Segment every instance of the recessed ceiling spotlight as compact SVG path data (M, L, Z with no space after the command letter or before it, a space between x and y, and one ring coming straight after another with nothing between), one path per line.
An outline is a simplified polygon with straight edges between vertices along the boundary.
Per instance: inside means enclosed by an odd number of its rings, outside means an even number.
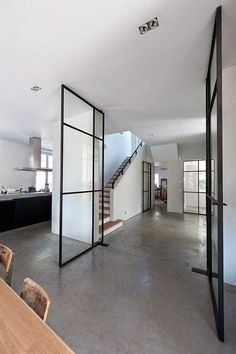
M139 27L139 29L140 33L143 34L144 34L149 31L149 28L147 24L145 24Z
M157 17L155 17L144 24L140 26L139 25L139 30L141 35L146 33L151 30L156 28L160 25L159 24Z
M32 86L34 87L30 88L32 91L37 92L41 90L42 88L38 86Z
M155 137L156 135L156 133L152 133L148 135L151 137Z
M149 21L148 23L149 29L153 29L159 26L158 20L156 16L155 18Z

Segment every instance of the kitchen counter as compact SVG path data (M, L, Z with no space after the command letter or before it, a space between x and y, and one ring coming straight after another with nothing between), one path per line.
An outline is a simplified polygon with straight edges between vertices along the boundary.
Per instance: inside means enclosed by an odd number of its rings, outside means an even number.
M0 194L0 232L18 228L29 225L42 222L47 221L51 219L51 214L52 194L49 192L33 192L31 193Z
M8 200L21 199L26 198L39 197L46 196L50 196L53 194L50 192L33 192L29 193L18 193L4 194L0 194L0 202L3 201Z

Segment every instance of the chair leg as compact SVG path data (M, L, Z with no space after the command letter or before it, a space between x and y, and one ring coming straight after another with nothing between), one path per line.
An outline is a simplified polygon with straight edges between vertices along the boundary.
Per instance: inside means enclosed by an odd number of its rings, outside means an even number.
M13 269L14 261L14 253L11 260L11 262L8 273L6 273L5 280L5 281L11 288L12 278Z

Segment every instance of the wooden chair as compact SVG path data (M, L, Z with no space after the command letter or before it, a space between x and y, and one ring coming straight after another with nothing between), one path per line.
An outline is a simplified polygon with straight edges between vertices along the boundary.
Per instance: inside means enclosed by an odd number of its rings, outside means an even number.
M10 286L11 286L12 276L13 267L14 259L14 254L11 249L1 244L0 245L0 264L2 264L5 270L5 277L4 279L6 283Z
M43 288L34 281L29 278L25 278L24 281L20 296L27 304L28 306L32 308L37 315L45 322L47 317L50 304L50 299L49 297Z

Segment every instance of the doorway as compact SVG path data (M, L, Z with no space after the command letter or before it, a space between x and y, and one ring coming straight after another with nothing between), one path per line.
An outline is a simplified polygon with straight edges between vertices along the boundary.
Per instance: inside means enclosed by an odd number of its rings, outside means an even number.
M206 84L206 140L207 160L206 164L207 178L206 190L207 200L207 271L211 293L213 306L218 334L219 340L224 341L224 274L223 265L224 261L223 250L223 206L225 205L223 202L223 164L222 141L222 9L221 6L217 8L216 13L210 53Z
M151 209L151 165L152 167L151 163L144 161L143 162L143 212L144 212Z
M104 116L103 112L99 110L66 86L62 85L61 90L61 140L60 163L60 209L59 232L59 263L60 267L75 259L99 244L103 245L104 223ZM102 212L100 216L99 206L100 202L102 206Z
M160 200L164 202L167 202L167 180L166 178L162 178L160 184Z

